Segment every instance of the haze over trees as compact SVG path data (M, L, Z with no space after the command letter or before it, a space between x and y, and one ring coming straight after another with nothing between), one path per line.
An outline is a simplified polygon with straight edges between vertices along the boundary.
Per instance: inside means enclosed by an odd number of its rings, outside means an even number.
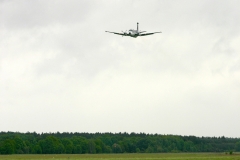
M65 133L43 133L39 134L35 132L31 133L29 132L25 133L13 132L0 132L0 154L83 154L90 153L88 154L103 153L146 153L179 152L219 152L236 151L240 151L240 138L214 137L201 137L189 136L167 135L154 134L136 133Z

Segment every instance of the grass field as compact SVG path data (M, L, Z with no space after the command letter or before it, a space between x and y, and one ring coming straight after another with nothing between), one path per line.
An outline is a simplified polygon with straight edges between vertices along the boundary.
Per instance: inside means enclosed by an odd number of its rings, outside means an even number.
M75 154L77 155L72 154L68 155L66 154L62 154L42 155L0 155L0 160L25 160L23 159L32 160L42 160L47 159L62 160L66 159L79 160L95 160L99 159L106 160L115 160L113 159L122 160L172 160L170 159L177 160L206 160L240 160L240 153L235 153L232 155L227 154L223 153L162 153L158 154Z

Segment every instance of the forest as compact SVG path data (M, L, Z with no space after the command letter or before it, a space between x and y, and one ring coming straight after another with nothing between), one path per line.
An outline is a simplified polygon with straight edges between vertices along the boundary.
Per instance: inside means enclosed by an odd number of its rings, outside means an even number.
M240 138L214 137L201 137L191 136L169 135L154 134L136 133L89 133L70 133L66 132L60 133L59 132L53 133L43 133L29 132L25 133L15 132L0 132L0 154L90 154L113 153L165 153L172 152L170 153L181 152L226 152L230 151L239 152L240 150Z

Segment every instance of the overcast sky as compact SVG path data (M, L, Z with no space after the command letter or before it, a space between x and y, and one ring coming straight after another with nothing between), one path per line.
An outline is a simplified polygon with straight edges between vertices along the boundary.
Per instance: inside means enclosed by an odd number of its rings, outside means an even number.
M129 132L137 132L184 135L240 137L240 23L239 0L150 0L95 0L68 1L62 0L0 0L0 131L39 132ZM136 29L138 21L140 30L151 32L162 31L162 33L137 38L125 37L104 32L109 31L119 32L131 29Z

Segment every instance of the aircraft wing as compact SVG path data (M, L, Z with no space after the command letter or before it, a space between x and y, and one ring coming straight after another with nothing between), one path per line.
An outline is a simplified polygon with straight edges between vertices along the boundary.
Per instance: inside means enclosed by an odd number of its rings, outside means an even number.
M138 36L144 36L151 35L157 33L163 33L161 32L154 32L150 33L141 34Z
M116 34L124 36L128 36L127 35L123 33L119 33L115 32L105 31L106 32Z

